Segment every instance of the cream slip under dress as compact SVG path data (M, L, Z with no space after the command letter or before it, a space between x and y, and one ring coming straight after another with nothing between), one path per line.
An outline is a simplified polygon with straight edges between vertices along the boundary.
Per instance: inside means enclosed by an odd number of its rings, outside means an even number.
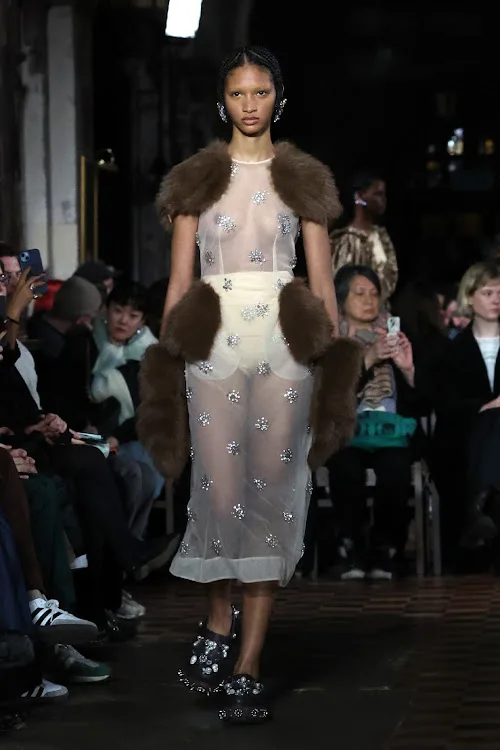
M272 186L269 161L252 163L232 161L230 186L220 200L200 215L197 236L203 281L211 285L221 299L222 323L208 360L186 366L186 383L191 439L192 476L186 533L170 569L174 575L201 583L233 578L242 582L274 581L287 585L301 556L306 519L312 487L307 455L312 441L308 423L313 385L312 371L293 360L278 321L280 290L293 279L295 244L299 228L298 218L281 200Z

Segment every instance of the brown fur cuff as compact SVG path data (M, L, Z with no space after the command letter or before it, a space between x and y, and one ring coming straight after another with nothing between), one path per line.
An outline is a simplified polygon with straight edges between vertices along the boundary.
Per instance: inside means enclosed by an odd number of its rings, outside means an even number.
M141 402L137 412L137 427L138 437L150 454L158 470L164 477L174 479L179 478L187 462L189 453L189 429L187 404L185 392L184 362L180 359L172 356L163 344L155 344L148 348L142 363L140 380Z
M323 302L312 293L306 285L303 279L296 279L284 287L280 294L279 320L283 334L286 339L293 357L300 364L307 365L325 353L332 341L332 325L326 312Z
M165 335L162 340L162 344L166 347L170 354L190 363L208 359L216 336L221 324L221 312L219 296L209 284L198 280L194 282L188 291L172 309L168 317Z
M325 464L328 459L346 445L355 433L357 405L356 390L361 371L363 349L358 343L350 339L341 338L334 341L316 367L314 392L311 407L311 416L310 420L314 436L308 459L309 466L313 471Z

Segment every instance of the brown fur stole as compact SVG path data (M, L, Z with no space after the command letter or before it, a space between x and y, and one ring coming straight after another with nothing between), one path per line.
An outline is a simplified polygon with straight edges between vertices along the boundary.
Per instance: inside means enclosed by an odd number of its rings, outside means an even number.
M163 226L168 229L176 215L199 215L219 200L227 190L231 175L231 161L225 141L216 141L172 169L162 182L156 201L157 209ZM280 198L299 218L326 225L338 217L342 211L337 189L330 169L315 158L300 150L286 141L275 144L275 155L270 167L272 183Z
M138 411L137 429L140 440L148 450L160 472L168 478L179 478L188 459L190 441L185 390L184 363L208 359L221 322L220 299L211 286L198 280L169 314L168 335L160 342L147 350L141 369L141 404ZM288 342L292 356L302 364L315 363L315 381L310 417L313 434L313 443L308 458L309 464L313 470L321 465L335 452L345 445L354 433L356 418L356 389L361 367L361 347L354 341L347 339L331 340L331 325L322 302L311 293L302 280L297 279L286 286L281 292L279 317L283 333Z

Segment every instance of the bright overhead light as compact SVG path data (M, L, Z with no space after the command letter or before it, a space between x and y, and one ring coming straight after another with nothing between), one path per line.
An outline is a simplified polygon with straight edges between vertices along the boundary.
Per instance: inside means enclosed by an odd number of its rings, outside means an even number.
M194 38L198 30L200 21L201 13L202 0L169 0L165 32L166 36L181 38Z

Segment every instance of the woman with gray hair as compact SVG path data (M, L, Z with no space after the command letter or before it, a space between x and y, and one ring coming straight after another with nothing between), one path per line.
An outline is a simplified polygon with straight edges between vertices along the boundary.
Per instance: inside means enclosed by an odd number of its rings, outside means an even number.
M329 463L330 485L336 508L340 534L339 554L345 564L342 579L391 579L395 557L405 549L408 522L407 503L409 494L411 457L410 440L416 426L415 420L408 417L408 398L413 390L415 371L411 346L404 333L388 333L388 316L381 309L382 292L379 277L370 267L359 265L347 265L340 269L335 279L335 285L340 314L340 332L364 345L364 368L358 387L358 422L357 433L350 445L332 458ZM374 500L374 522L368 536L366 532L366 470L372 468L377 478Z

